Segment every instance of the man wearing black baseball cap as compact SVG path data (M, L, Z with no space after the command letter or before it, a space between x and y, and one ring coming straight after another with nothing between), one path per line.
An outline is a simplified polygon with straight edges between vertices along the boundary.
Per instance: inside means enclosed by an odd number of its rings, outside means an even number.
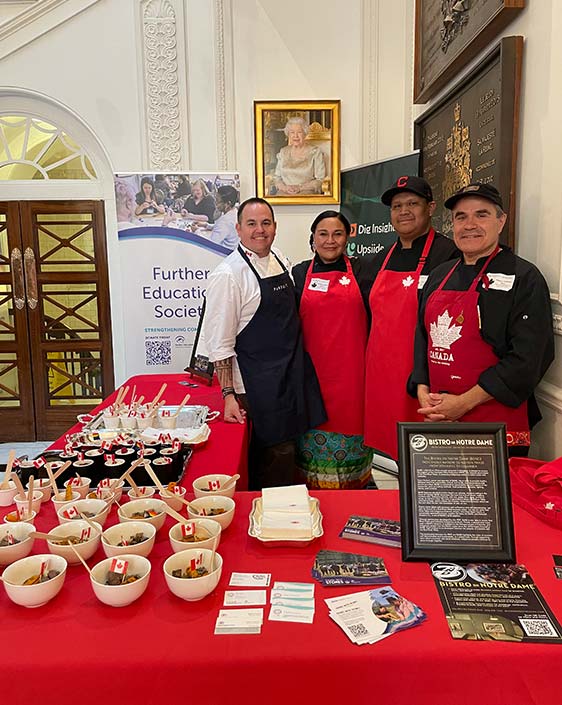
M454 264L444 263L431 273L421 297L415 343L411 391L417 394L420 415L430 421L502 422L506 424L510 455L527 455L530 442L530 429L541 417L532 393L554 358L554 344L549 290L543 276L534 265L517 256L499 240L507 219L500 193L493 185L474 183L460 189L444 203L452 212L454 240L463 257Z
M378 254L368 263L372 285L369 294L369 302L372 320L366 359L365 421L365 443L393 457L397 458L397 421L418 421L417 404L407 393L406 386L412 363L414 332L417 319L418 290L422 288L430 271L443 262L458 257L459 253L451 240L435 232L431 225L431 218L436 206L430 184L422 177L406 175L400 177L380 198L390 209L391 222L398 236L391 249Z

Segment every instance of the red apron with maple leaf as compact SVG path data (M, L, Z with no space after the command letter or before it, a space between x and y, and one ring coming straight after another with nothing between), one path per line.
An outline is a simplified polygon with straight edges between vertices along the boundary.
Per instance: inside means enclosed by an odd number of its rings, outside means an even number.
M497 248L489 257L467 291L444 290L445 285L460 262L456 262L439 286L428 298L424 318L426 329L428 333L428 367L430 392L437 393L463 394L477 384L482 371L496 365L499 360L491 345L481 338L477 286L483 278L489 264L501 248ZM458 420L466 422L493 422L506 424L508 445L531 445L526 402L514 409L492 399L479 405Z
M365 407L365 444L397 458L397 422L422 421L417 411L420 404L406 392L407 381L413 366L413 345L418 312L418 293L419 279L435 237L435 230L431 228L415 271L407 272L390 271L385 268L395 248L396 242L387 255L371 289L369 300L372 317L372 321L366 356Z

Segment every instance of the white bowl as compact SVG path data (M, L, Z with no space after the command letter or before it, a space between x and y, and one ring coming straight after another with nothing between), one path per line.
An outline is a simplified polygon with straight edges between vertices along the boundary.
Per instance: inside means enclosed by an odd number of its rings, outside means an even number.
M171 573L176 569L184 570L189 565L191 560L201 554L203 558L202 564L209 570L212 551L208 549L189 549L174 554L167 559L163 565L164 577L171 592L182 599L189 601L197 601L208 595L216 588L221 576L223 563L222 558L218 553L214 553L214 563L212 572L199 578L183 578L173 577Z
M60 524L79 521L81 517L74 519L70 519L62 514L71 507L75 507L77 511L93 513L93 516L87 516L88 519L99 524L103 527L112 506L103 500L99 499L78 499L78 500L66 503L56 511Z
M234 500L228 497L218 496L213 496L215 495L197 498L191 501L188 507L188 515L190 519L201 518L208 518L219 523L224 531L230 525L233 519L235 510L235 504ZM226 512L212 516L208 512L221 507ZM199 512L204 509L208 514L202 516ZM198 512L192 511L197 508Z
M212 549L214 540L216 542L215 551L219 544L222 528L218 522L208 519L195 519L185 523L195 526L195 532L197 535L199 529L204 529L200 534L210 535L209 538L195 542L186 542L181 540L182 532L181 528L182 524L176 524L169 529L169 538L172 549L175 553L187 550L189 548L208 548Z
M32 532L36 529L32 524L25 522L11 522L0 525L0 540L10 533L18 542L8 546L0 547L0 566L8 565L16 561L29 555L33 547L35 539L28 536Z
M174 492L171 492L166 489L162 492L160 492L160 496L163 501L172 509L176 511L180 511L185 505L179 497L184 498L186 493L186 488L178 485L179 491L180 491L179 496Z
M0 490L0 506L4 507L9 506L14 503L14 498L17 493L18 495L18 490L13 480L9 480L8 485L8 489Z
M119 502L121 499L123 492L124 484L125 484L124 480L120 480L115 486L109 487L104 487L100 489L110 489L114 496L114 501ZM117 478L112 478L114 479L110 479L110 482L114 482ZM100 485L98 482L98 488Z
M35 479L34 486L34 491L36 490L42 492L42 497L41 502L43 503L49 500L52 493L52 489L48 478L42 478L40 479ZM29 492L29 483L27 483L26 488Z
M51 502L52 502L56 512L63 506L71 501L73 502L79 500L80 496L78 492L73 490L72 493L72 500L62 499L55 499L54 493L51 497ZM57 493L64 496L64 492Z
M102 547L107 557L114 557L121 554L125 551L131 555L137 555L148 557L153 548L155 542L156 532L155 526L145 521L132 521L117 524L105 530L102 536ZM128 540L135 534L142 532L146 539L140 543L126 546L120 546L114 545L122 539Z
M82 499L86 498L87 494L88 494L91 482L91 479L83 476L81 476L81 484L77 485L73 484L72 487L73 492L77 492L79 494L79 498ZM67 480L64 484L65 489L72 480Z
M224 496L232 498L234 495L236 488L236 483L235 483L224 491L220 489L216 490L209 490L209 482L219 481L222 486L233 476L222 474L214 474L202 476L194 480L192 484L194 493L196 498L212 496Z
M38 490L34 490L32 498L31 507L32 511L39 513L43 497L42 491ZM26 510L29 505L28 498L19 494L15 494L14 501L18 510L20 507L24 507Z
M47 554L42 554L25 557L8 566L3 573L4 587L9 598L15 603L22 606L32 608L44 605L57 595L63 586L66 575L67 563L63 557ZM49 568L60 571L58 576L50 580L34 585L24 586L23 582L31 576L39 573L42 561L49 561Z
M128 497L132 500L149 498L153 496L156 491L154 487L148 486L139 487L139 490L143 490L142 494L137 496L134 489L130 489L128 492Z
M32 524L37 515L36 511L32 511L31 515L22 519L18 518L16 521L12 521L7 518L15 513L17 517L17 511L9 512L9 513L3 517L3 522L12 526L18 523L25 523Z
M90 578L93 590L96 596L102 603L115 607L122 607L130 604L140 597L145 591L148 585L151 569L151 564L149 560L142 556L130 554L120 554L119 557L129 562L128 572L143 575L140 579L132 583L113 586L105 584L106 579L113 557L105 559L95 565L91 572Z
M167 515L165 511L166 504L161 500L153 498L141 499L133 500L125 504L118 508L118 516L120 522L140 521L150 523L158 530L163 526ZM149 510L152 509L159 513L155 516L143 519L133 518L132 514Z
M92 557L99 547L103 530L100 524L93 522L97 528L96 532L85 520L74 520L72 521L55 527L47 533L57 536L79 536L83 530L90 529L90 538L86 541L73 545L76 550L83 559L87 560ZM51 541L47 540L47 545L49 550L52 554L62 556L66 560L69 565L75 565L81 562L70 546L66 545L59 545Z

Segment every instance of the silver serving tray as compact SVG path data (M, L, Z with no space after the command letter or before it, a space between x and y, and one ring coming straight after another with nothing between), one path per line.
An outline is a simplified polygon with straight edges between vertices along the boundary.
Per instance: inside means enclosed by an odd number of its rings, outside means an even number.
M315 498L310 498L310 507L312 518L312 538L265 538L261 536L261 523L263 515L263 509L262 498L258 497L253 500L252 507L249 517L249 524L248 535L258 540L268 547L305 547L324 534L322 522L323 518L319 508L319 500Z
M179 414L177 423L177 427L184 428L199 428L206 422L210 412L209 407L204 405L188 405L183 408ZM106 429L104 424L103 409L93 418L85 423L82 430L86 432L93 431L102 432L106 431L116 435L123 432L137 431L137 428L124 427L120 425L119 429ZM160 407L158 416L155 418L156 428L161 427L160 419L163 411L169 411L171 416L177 412L179 405L167 406Z

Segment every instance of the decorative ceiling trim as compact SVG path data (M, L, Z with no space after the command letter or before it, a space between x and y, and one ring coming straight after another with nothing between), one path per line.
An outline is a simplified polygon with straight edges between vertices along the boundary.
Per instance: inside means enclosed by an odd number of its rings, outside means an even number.
M6 57L42 36L95 4L101 0L43 0L35 3L0 26L0 60Z
M378 156L378 79L379 61L378 52L379 12L379 3L371 0L362 0L361 6L362 24L362 157L362 163L369 163L375 161Z
M171 0L143 0L141 4L142 18L142 39L143 79L141 83L144 89L144 110L148 151L148 168L155 170L180 170L182 163L182 146L178 60L177 21L175 10Z
M215 49L215 81L216 103L217 153L218 166L219 170L230 170L235 168L236 155L235 148L234 86L233 63L233 20L231 0L215 0L214 5Z

